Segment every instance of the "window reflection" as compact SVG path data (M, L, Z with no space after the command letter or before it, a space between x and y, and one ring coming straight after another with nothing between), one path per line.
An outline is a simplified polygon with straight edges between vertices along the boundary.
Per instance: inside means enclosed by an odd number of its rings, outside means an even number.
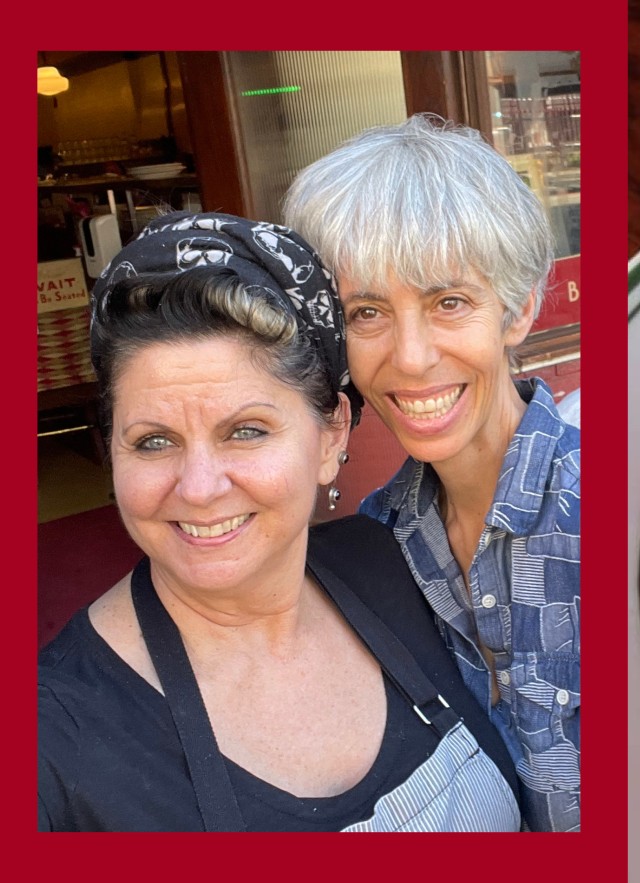
M486 52L493 139L495 147L500 150L527 184L532 187L546 207L555 233L557 259L580 253L580 60L578 52Z

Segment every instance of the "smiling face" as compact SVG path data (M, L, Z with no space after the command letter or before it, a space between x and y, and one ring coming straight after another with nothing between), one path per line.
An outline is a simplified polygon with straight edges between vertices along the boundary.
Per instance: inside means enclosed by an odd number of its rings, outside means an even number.
M168 586L178 594L216 593L220 597L233 598L258 586L278 585L288 577L303 574L309 521L315 502L317 485L330 483L338 471L337 456L346 440L348 421L342 429L328 427L313 412L303 396L254 364L248 345L235 338L214 337L193 342L159 343L145 347L128 358L114 386L113 431L111 446L116 497L126 529L151 560L155 585Z
M504 308L486 280L471 270L462 278L452 278L450 284L425 291L393 280L383 291L359 289L357 282L345 276L337 277L346 319L348 359L352 381L413 458L434 464L474 462L467 455L502 457L506 444L515 430L524 409L511 380L506 348L521 343L531 326L534 298L530 297L522 317L503 332Z

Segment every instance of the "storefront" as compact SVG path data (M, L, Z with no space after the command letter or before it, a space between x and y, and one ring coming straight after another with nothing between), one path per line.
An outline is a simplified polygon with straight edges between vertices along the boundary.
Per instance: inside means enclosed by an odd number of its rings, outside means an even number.
M280 222L280 201L297 171L360 130L373 125L395 123L416 112L430 112L480 129L538 195L548 210L557 241L555 272L544 308L520 354L519 374L541 376L549 383L558 402L580 386L580 61L578 52L313 52L250 52L40 53L40 65L56 66L69 81L69 89L54 96L39 96L39 259L43 262L75 259L89 291L99 258L129 239L162 204L190 210L216 210ZM39 404L41 433L94 425L92 376L86 346L87 306L45 302L39 282ZM365 492L387 479L404 458L399 446L371 413L353 436L353 469L340 514L353 510ZM89 220L112 215L106 239Z

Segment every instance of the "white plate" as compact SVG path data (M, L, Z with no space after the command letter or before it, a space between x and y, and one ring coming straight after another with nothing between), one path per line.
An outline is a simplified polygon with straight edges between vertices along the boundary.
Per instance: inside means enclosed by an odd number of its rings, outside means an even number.
M163 163L155 162L148 164L144 164L132 165L131 168L148 169L161 167L179 165L183 163L180 161L174 161Z
M157 164L146 166L137 166L129 169L129 174L135 174L148 172L169 170L177 168L184 168L184 164L177 162L176 163L164 164Z
M137 173L143 173L155 171L164 171L184 167L185 164L181 163L174 163L176 164L159 165L147 167L134 167L130 169L130 172L134 174Z
M142 177L149 174L173 174L182 171L186 168L184 165L177 165L176 167L152 169L142 171L134 170L129 174L134 177Z
M132 176L133 180L139 180L141 181L157 179L170 179L182 175L182 170L175 170L177 171L164 172L148 173L141 175Z
M139 181L141 184L147 181L160 180L165 180L170 181L176 178L182 174L180 173L158 173L156 174L151 174L143 176L137 176L131 180L134 181ZM133 187L133 183L131 186Z

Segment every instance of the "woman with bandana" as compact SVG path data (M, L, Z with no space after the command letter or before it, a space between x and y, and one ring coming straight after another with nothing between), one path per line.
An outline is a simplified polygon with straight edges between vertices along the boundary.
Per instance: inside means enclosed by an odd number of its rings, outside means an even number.
M463 683L389 527L361 514L309 528L319 487L336 503L335 481L362 403L347 373L344 330L338 300L329 275L306 243L289 229L227 215L175 213L155 220L114 258L93 291L91 341L118 504L123 523L144 554L139 564L102 597L76 614L40 656L39 823L40 831L519 831L516 773L499 735Z

